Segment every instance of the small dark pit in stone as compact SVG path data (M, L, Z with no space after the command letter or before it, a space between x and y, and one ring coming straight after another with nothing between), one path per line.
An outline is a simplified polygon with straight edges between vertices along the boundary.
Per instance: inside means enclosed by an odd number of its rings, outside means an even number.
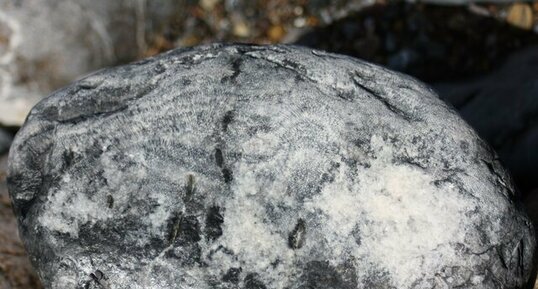
M237 284L239 281L240 275L242 271L242 269L241 267L237 268L232 267L223 275L222 280L223 282L227 282Z
M342 268L338 269L334 267L327 261L312 261L307 263L306 267L302 276L301 277L301 281L302 285L298 288L305 289L353 289L357 288L356 277L354 274L355 270L350 263L343 264ZM378 288L376 287L371 287L367 286L366 288ZM381 288L390 288L388 287L378 287ZM347 273L351 273L349 277Z
M53 119L58 118L58 113L59 115L58 109L57 107L52 106L45 108L41 113L41 115L46 119Z
M180 228L182 215L178 213L175 214L173 214L173 215L168 222L167 230L168 232L168 241L171 245L176 239L178 235Z
M184 77L181 81L181 84L185 86L187 86L191 84L192 84L192 80L185 78Z
M271 265L274 269L275 268L281 263L281 260L277 258L278 259L275 259L272 263L271 261Z
M225 183L230 183L233 179L233 174L231 170L227 168L223 168L222 170L223 176Z
M63 154L64 168L68 168L72 166L75 159L75 155L73 151L69 150L66 150Z
M176 244L182 245L190 243L195 243L201 240L201 236L200 227L197 217L188 215L184 216L180 213L175 215L168 221L168 238L169 244Z
M233 179L233 174L231 170L229 168L225 167L224 160L223 152L220 148L216 148L215 151L215 159L217 166L221 168L221 172L222 172L225 183L230 183Z
M352 233L352 235L355 240L355 243L360 246L362 242L362 238L360 229L358 225L357 225L353 228Z
M237 78L241 72L241 66L243 62L242 58L241 57L237 57L239 58L234 59L231 64L233 73L229 76L226 76L221 79L221 83L231 82L235 82Z
M235 80L239 75L241 71L241 66L243 61L240 57L236 59L232 62L232 66L233 72L232 79Z
M99 281L103 279L104 278L104 274L99 270L94 271L96 272L90 274L90 277L96 281Z
M303 219L299 219L295 227L290 233L288 239L288 243L289 247L293 249L297 249L301 248L304 244L305 239L306 227L305 223Z
M166 71L166 67L163 64L159 63L154 67L154 70L156 74L160 74Z
M94 282L100 285L102 280L105 279L105 276L103 272L99 270L94 271L96 272L90 274L91 279L92 278ZM89 286L89 283L88 284Z
M194 175L190 174L187 177L187 183L185 187L186 195L186 200L192 199L191 198L195 192L195 179Z
M216 148L215 151L215 160L218 167L223 168L224 164L224 159L222 150L220 148Z
M114 205L114 199L112 195L107 195L107 205L109 209L112 209Z
M79 89L88 90L97 88L99 86L100 82L94 83L96 82L88 81L81 81L77 86Z
M180 223L180 228L178 236L182 241L182 243L185 242L197 242L201 240L200 233L200 228L198 220L195 216L187 216L183 217Z
M206 216L205 227L205 234L208 240L215 240L222 235L222 230L221 226L224 221L224 219L221 213L221 208L217 206L213 206L209 208Z
M229 124L233 121L234 115L233 111L227 111L222 120L222 128L225 133L228 129Z
M247 275L244 280L244 289L266 289L267 287L258 279L258 275L254 273L251 273Z
M227 255L231 255L230 256L234 255L234 252L230 249L223 246L224 245L219 245L216 249L212 249L207 255L207 259L212 260L213 256L218 252L221 252Z
M460 147L463 151L464 152L467 154L469 151L470 146L468 142L466 141L461 141L460 143Z

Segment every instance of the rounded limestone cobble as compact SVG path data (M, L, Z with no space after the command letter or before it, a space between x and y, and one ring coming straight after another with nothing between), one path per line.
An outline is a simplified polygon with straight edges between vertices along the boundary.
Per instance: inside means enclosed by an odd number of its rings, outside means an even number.
M423 84L407 76L352 58L294 46L215 45L176 50L126 66L103 70L63 88L36 105L14 141L10 155L8 184L23 239L46 288L291 288L483 288L523 288L530 282L536 243L532 226L518 201L513 184L493 152L459 116Z

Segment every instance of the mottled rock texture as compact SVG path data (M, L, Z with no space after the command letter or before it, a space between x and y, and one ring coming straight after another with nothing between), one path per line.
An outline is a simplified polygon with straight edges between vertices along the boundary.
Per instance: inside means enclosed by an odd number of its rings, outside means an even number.
M180 2L171 0L75 0L0 0L0 123L12 126L20 126L31 108L36 102L54 90L95 69L121 62L134 60L145 48L145 36L160 28L174 8Z
M15 139L10 156L9 187L22 235L32 260L47 288L294 288L476 288L524 288L530 281L536 243L532 226L521 207L510 178L493 153L474 131L427 87L411 78L353 58L290 46L223 46L216 45L174 51L126 66L100 71L54 93L36 106Z

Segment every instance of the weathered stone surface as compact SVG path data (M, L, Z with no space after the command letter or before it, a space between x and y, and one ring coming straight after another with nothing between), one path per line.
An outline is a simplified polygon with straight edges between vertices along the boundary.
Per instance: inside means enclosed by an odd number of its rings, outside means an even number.
M177 1L163 0L111 0L0 0L0 124L17 126L22 124L27 113L36 102L54 90L93 70L119 62L134 60L144 48L145 34L158 29L161 22L166 21L168 15Z
M133 64L99 72L63 88L37 105L15 139L10 156L9 186L22 235L34 263L47 288L363 288L521 288L529 284L536 245L533 228L517 199L511 180L489 147L448 107L430 89L411 78L353 58L288 46L214 46L174 51Z

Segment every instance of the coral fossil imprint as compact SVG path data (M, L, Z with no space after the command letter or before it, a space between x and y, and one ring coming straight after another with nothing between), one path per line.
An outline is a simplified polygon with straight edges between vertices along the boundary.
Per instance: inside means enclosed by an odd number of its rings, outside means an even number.
M10 156L8 184L24 242L46 288L368 288L524 288L530 280L536 244L532 225L516 199L513 184L492 151L461 118L426 86L412 78L356 59L293 46L212 45L173 51L129 65L99 71L60 90L36 105L15 139Z

